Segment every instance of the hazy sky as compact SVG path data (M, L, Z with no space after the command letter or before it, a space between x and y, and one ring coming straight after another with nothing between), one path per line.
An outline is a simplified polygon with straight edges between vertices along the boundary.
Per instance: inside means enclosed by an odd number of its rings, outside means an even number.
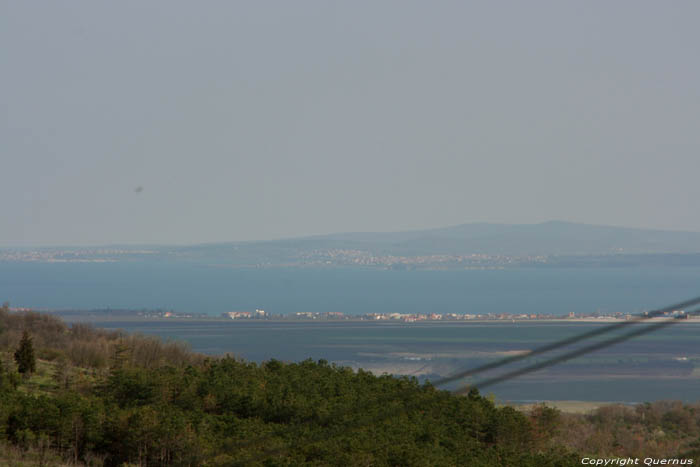
M274 2L188 1L0 1L0 244L177 243L261 239L345 231L381 231L436 227L472 222L532 223L553 219L605 224L700 231L700 63L698 59L700 2L620 1L610 2L284 1Z

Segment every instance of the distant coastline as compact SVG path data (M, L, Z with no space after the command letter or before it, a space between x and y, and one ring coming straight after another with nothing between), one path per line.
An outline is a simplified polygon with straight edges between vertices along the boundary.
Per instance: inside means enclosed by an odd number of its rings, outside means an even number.
M462 323L564 323L568 324L583 323L616 323L630 321L635 315L618 313L617 316L565 316L537 315L527 316L507 313L487 315L459 314L454 313L444 314L435 313L415 314L388 313L384 314L346 315L340 312L314 313L267 314L263 310L256 311L241 311L224 313L218 316L188 313L180 313L169 310L146 310L142 309L124 310L101 309L95 310L71 310L16 308L11 308L11 311L19 312L32 311L53 314L69 322L96 321L137 321L158 322L191 321L252 322L262 323L319 322L347 323L362 322L373 322L383 324L398 324L429 323L439 324ZM643 322L651 323L664 321L676 317L679 323L700 324L700 316L696 315L686 316L682 310L663 317L644 318Z
M183 245L135 245L16 247L0 247L0 262L73 263L161 262L190 263L207 266L238 268L335 268L342 267L390 270L484 270L530 267L587 267L700 266L700 232L689 232L626 228L554 221L537 224L465 224L451 227L414 231L374 233L345 233L276 240Z

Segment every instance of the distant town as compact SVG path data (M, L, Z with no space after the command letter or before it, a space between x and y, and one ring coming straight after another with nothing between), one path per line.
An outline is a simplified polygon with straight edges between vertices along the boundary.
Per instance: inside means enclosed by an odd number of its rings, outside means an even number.
M292 246L278 249L273 247L249 245L242 246L230 244L199 247L194 246L188 247L155 246L146 248L128 247L94 247L0 248L0 262L49 263L174 262L216 267L268 269L277 268L356 268L390 270L484 270L543 267L561 267L566 268L589 267L687 266L700 267L700 253L657 253L629 254L617 249L601 254L516 254L476 252L466 254L454 253L391 253L379 247L372 249L340 248L312 248Z
M262 309L224 312L218 315L182 312L161 309L153 310L106 309L86 310L63 310L37 309L21 307L10 307L10 311L19 312L27 312L32 311L56 314L70 321L90 321L155 320L173 320L278 321L366 321L402 323L435 322L498 321L502 322L543 321L561 321L602 322L631 320L639 315L635 314L618 312L594 312L587 314L569 313L565 315L514 313L489 313L485 314L465 313L389 313L345 314L341 312L318 312L270 313ZM653 319L673 318L700 322L700 317L688 315L684 310L674 310Z
M65 263L69 262L82 263L93 262L91 263L113 262L134 257L142 257L146 255L156 255L158 252L154 250L123 248L43 248L39 249L0 249L0 261L27 262L52 263Z
M390 269L413 268L449 269L510 267L524 265L544 264L548 262L548 257L543 255L528 255L524 256L500 255L477 253L467 255L447 254L418 255L414 256L378 254L365 250L343 249L319 249L299 254L299 263L308 266L351 266L380 267Z
M535 224L500 224L474 223L442 228L398 232L344 233L273 240L242 241L185 245L137 245L14 247L9 245L0 248L0 262L79 263L106 263L126 261L174 261L207 266L247 268L311 267L316 268L348 267L396 270L431 270L500 269L524 267L583 267L700 266L700 232L680 232L593 225L557 221Z
M346 249L315 249L294 251L287 256L273 259L265 258L257 260L230 258L231 265L242 267L268 268L273 267L362 267L388 269L487 269L548 264L549 256L539 255L516 256L510 255L497 255L476 253L467 255L449 254L411 255L396 255L376 253L368 250ZM152 249L110 248L77 248L0 249L0 261L51 263L99 263L154 259L187 260L199 259L186 252L166 248Z
M284 315L271 315L260 309L253 311L239 311L222 313L221 317L236 320L267 319L308 320L351 320L374 321L396 321L409 323L423 321L442 321L493 320L497 321L548 320L598 320L602 321L615 320L631 320L635 315L619 312L608 314L596 312L589 314L578 314L571 312L566 315L513 313L484 314L456 313L421 313L417 314L395 313L371 313L359 315L347 315L340 312L300 312ZM689 319L690 317L683 309L664 313L667 318ZM176 316L166 314L162 317L169 317Z

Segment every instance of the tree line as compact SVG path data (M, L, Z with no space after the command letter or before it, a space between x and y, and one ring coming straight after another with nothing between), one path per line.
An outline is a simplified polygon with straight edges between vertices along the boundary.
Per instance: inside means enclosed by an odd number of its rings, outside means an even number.
M213 358L191 352L183 345L80 325L69 326L54 317L35 313L10 313L6 306L0 310L0 352L4 355L0 372L0 459L29 458L42 465L164 466L233 465L284 466L311 465L376 466L436 466L469 465L555 466L578 465L583 454L615 455L647 448L652 440L659 455L672 456L684 450L696 456L700 419L698 407L679 404L663 406L652 404L629 409L605 409L586 417L569 416L540 405L527 414L508 406L500 407L476 391L460 397L408 377L376 376L362 370L355 371L320 360L289 363L272 360L259 364L227 356ZM34 369L24 364L29 353L37 356Z

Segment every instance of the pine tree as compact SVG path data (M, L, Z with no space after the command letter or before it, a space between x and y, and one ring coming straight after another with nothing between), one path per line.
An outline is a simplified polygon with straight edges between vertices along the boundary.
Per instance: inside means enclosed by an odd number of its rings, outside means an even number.
M24 375L30 374L34 372L36 367L36 361L31 337L26 330L23 333L19 346L13 355L18 366L18 372Z

